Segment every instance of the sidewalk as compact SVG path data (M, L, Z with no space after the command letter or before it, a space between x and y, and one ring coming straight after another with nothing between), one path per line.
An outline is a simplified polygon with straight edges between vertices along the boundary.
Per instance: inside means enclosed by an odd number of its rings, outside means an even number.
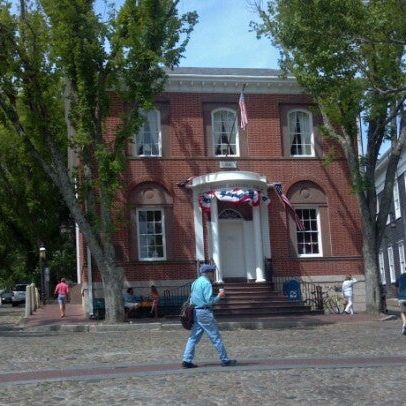
M31 316L23 321L21 325L24 330L47 331L75 331L79 332L92 331L105 331L148 330L183 330L177 317L153 319L145 318L131 320L129 323L114 324L116 325L108 324L103 321L92 320L88 319L80 304L68 304L65 318L60 318L59 308L57 304L49 304L39 309ZM225 330L250 329L250 330L265 329L279 329L297 327L306 327L322 325L366 322L382 320L386 315L371 316L365 313L360 313L352 316L346 315L322 315L318 314L312 315L293 315L269 317L251 317L243 318L221 317L217 318L220 329Z

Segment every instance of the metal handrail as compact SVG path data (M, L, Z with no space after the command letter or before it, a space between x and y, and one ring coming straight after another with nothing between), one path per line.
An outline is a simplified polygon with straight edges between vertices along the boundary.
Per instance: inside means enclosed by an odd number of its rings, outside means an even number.
M294 280L298 282L300 286L301 294L299 298L296 301L301 302L305 304L310 306L311 311L317 311L324 310L323 298L322 293L322 287L311 282L307 282L302 280L297 277L280 277L278 276L273 278L272 282L274 290L284 295L284 286L288 281ZM295 302L295 299L291 300Z

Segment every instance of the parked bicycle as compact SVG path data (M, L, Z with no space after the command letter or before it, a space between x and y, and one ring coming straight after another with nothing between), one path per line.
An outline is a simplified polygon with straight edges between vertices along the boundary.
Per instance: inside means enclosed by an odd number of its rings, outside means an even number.
M328 313L340 314L344 312L345 306L345 300L341 292L341 288L336 286L330 287L323 291L321 286L317 286L315 291L311 292L313 297L306 300L305 303L319 310L323 310Z

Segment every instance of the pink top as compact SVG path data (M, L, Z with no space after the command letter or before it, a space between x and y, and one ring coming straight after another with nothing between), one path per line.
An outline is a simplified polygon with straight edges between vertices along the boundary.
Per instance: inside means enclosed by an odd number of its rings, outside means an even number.
M56 286L55 291L55 293L57 293L61 295L67 295L69 292L69 288L68 284L64 283L65 282L61 282Z

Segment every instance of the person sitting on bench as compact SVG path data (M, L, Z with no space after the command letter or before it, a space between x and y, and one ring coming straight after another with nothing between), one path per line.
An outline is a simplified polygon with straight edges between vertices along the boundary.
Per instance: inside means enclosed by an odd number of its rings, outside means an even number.
M125 312L128 316L130 313L134 313L134 312L141 304L138 300L136 296L134 294L133 288L129 287L127 290L123 295Z

